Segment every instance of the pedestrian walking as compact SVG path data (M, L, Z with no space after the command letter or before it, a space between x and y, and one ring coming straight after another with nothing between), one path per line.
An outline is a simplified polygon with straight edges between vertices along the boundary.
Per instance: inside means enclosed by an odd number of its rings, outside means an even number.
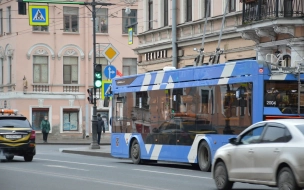
M97 142L100 146L101 133L102 131L105 132L104 129L104 122L102 118L101 119L100 114L97 114Z
M50 124L48 120L48 116L44 116L44 120L42 120L40 126L43 136L43 140L46 144L48 136L50 129Z

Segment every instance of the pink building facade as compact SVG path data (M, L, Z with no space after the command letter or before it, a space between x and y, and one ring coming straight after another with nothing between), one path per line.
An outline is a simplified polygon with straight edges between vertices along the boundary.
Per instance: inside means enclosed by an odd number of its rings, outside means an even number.
M25 115L39 134L40 130L39 125L44 115L48 115L51 126L50 138L58 139L63 138L76 138L91 135L92 106L87 101L87 89L93 86L93 31L92 12L86 6L63 4L49 4L49 26L29 26L28 5L27 6L27 15L18 15L18 3L13 0L0 2L0 108L18 109L19 113ZM104 68L108 65L113 65L124 75L137 74L137 56L133 50L137 46L136 25L134 29L133 44L128 45L128 30L127 25L137 22L137 4L129 5L118 0L110 2L116 5L97 7L96 16L96 62ZM109 117L109 107L104 107L102 99L97 101L97 109L106 122L106 132L111 132L111 127L108 123ZM101 52L110 44L117 50L118 55L111 64ZM125 10L128 5L132 13L126 14ZM104 75L102 80L108 80Z

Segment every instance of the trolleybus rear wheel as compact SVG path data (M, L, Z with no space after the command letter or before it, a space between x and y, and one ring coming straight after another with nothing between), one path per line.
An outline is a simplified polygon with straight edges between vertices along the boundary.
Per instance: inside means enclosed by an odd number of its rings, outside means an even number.
M203 171L209 172L211 169L211 153L208 143L205 141L204 141L199 145L198 154L198 162L199 168Z
M135 140L132 142L131 151L131 157L134 164L140 164L141 160L140 155L140 147L137 140Z

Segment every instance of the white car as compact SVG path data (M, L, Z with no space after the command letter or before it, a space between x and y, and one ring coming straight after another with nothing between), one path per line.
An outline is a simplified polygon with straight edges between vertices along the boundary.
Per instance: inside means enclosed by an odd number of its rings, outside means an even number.
M249 127L245 130L236 138L230 139L228 144L218 149L214 157L212 167L212 175L216 185L219 190L228 190L232 188L234 182L239 182L265 185L273 187L277 187L281 190L295 190L304 189L304 119L279 119L259 122Z

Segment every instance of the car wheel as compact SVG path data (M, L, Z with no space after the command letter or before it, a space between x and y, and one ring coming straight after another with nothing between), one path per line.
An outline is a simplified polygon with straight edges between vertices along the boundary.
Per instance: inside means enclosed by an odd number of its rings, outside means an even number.
M33 155L24 155L24 160L27 162L31 162L33 159Z
M214 177L215 183L217 187L218 190L231 190L233 185L233 182L229 181L228 174L225 164L223 162L219 162L215 165L214 170Z
M300 189L297 184L294 176L293 173L290 168L286 167L285 167L281 169L278 175L278 186L279 190L290 190L288 189L295 190L300 190Z
M206 141L202 142L199 146L198 153L198 163L200 170L207 172L209 172L211 169L211 153L208 143Z
M140 155L140 147L137 140L134 140L131 147L131 158L134 164L140 164L141 160Z
M6 155L6 160L8 161L12 161L14 157L14 155Z

